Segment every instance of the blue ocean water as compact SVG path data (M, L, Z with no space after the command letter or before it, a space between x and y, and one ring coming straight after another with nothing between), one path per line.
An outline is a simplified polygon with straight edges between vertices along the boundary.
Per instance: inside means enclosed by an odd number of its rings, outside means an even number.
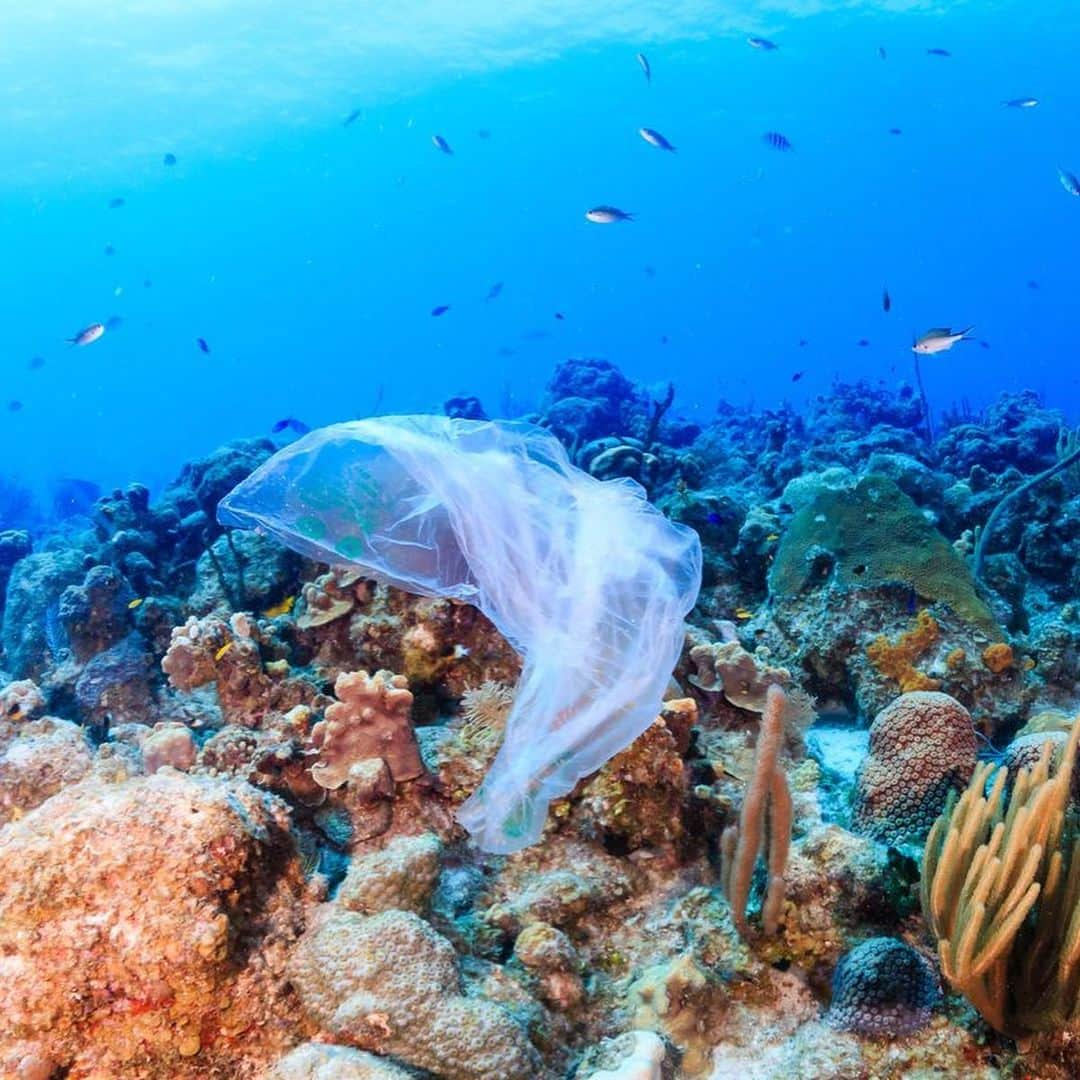
M0 304L5 329L0 447L7 475L43 491L58 477L81 477L107 487L138 479L157 489L189 458L292 415L313 426L375 412L437 411L450 394L476 393L493 415L525 411L536 403L555 364L570 355L606 356L643 384L675 382L675 412L706 421L720 399L766 407L810 399L840 379L911 380L913 336L933 326L975 326L974 341L923 361L927 393L937 411L965 399L976 410L1004 391L1030 387L1075 418L1080 406L1075 258L1080 202L1059 184L1058 169L1080 172L1080 88L1073 74L1080 13L1068 3L723 3L603 5L405 2L389 6L237 0L57 0L37 5L6 5L1 17L0 221L7 255ZM584 211L608 203L635 214L631 223L592 225ZM100 341L77 349L64 342L84 326L117 318ZM664 133L678 153L658 151L637 134L643 125ZM793 144L785 154L762 140L775 130ZM767 36L778 49L752 49L747 35ZM1001 102L1030 95L1036 108L1007 108ZM636 53L647 55L653 77L646 81Z

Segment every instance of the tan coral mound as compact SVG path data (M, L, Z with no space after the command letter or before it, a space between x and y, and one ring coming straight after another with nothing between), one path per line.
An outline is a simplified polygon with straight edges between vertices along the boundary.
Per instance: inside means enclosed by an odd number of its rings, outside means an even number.
M321 920L305 934L291 960L292 980L310 1016L339 1039L361 1048L392 1056L409 1065L430 1070L443 1080L533 1080L545 1074L537 1056L518 1024L500 1006L463 996L453 947L420 918L396 909L368 917L330 905Z
M70 786L0 834L0 1076L26 1055L70 1077L200 1076L239 1075L238 1061L247 1055L275 1058L282 1052L283 1028L275 1025L285 947L294 938L299 914L297 867L283 805L245 785L202 781L168 771L111 785L89 781Z

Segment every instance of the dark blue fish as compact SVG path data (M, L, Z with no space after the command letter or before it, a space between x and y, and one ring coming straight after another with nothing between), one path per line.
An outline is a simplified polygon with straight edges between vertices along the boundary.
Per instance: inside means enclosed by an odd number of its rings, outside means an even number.
M45 366L46 361L44 357L38 356L33 356L29 362L28 366L30 370L39 370Z
M887 59L887 54L886 49L882 46L878 46L878 53L879 57L883 60Z
M105 325L107 331L113 331L118 329L123 325L125 321L123 317L119 315L112 315L106 320Z
M450 310L451 305L445 304L447 305L439 305L433 308L430 313L432 317L440 317L448 311Z
M211 350L206 340L199 336L196 340L197 345L203 353L209 354Z
M858 340L857 345L860 347L869 347L871 342L867 339L863 338Z
M169 152L164 154L163 159L163 166L170 167L177 165L177 158L175 154Z
M487 129L478 129L476 135L483 140L487 140L491 138L491 132Z
M906 601L906 612L910 615L914 615L917 607L918 597L914 588L912 587L909 591Z
M882 308L885 313L890 312L892 305L891 297L886 286L882 293Z
M809 343L807 339L800 339L798 343L799 347L806 347Z
M947 58L952 56L948 50L941 48L928 48L926 51L928 55Z
M446 139L441 135L437 134L432 136L432 142L435 147L443 153L449 155L453 155L453 151Z
M651 145L658 148L672 153L676 152L676 148L669 141L666 137L654 129L643 127L639 129L639 133L643 139Z
M793 146L789 139L781 133L773 131L763 134L763 140L771 147L782 152L787 152L792 150Z
M747 43L753 48L763 51L776 51L779 47L777 44L769 39L758 36L751 36L747 38Z
M648 60L644 54L640 52L636 54L636 58L646 78L647 82L651 83L651 68Z
M342 125L343 127L347 127L351 125L362 116L362 110L358 108L352 110L344 119Z
M1034 280L1030 280L1026 283L1028 289L1037 291L1040 287L1039 283Z
M152 281L149 279L144 279L142 284L144 288L152 288Z
M791 377L791 382L799 382L803 377L805 373L801 370L793 373Z
M112 243L106 243L103 249L103 253L107 256L112 256L116 254L116 249Z
M11 399L8 404L8 411L15 413L20 412L23 408L23 403L16 399Z
M304 434L310 431L310 427L306 424L298 419L290 416L279 420L272 425L271 434L278 434L287 430L292 431L298 434Z
M554 318L559 321L565 321L565 315L561 312L556 311L554 314Z
M497 298L502 292L504 285L502 281L498 281L491 286L485 298L486 301L491 301Z
M497 355L504 358L508 358L513 356L517 353L514 349L508 346L501 346L497 351Z
M902 135L902 129L894 127L889 129L889 132L891 135L898 136Z
M122 197L114 197L109 201L108 206L109 209L116 209L125 206L125 199Z

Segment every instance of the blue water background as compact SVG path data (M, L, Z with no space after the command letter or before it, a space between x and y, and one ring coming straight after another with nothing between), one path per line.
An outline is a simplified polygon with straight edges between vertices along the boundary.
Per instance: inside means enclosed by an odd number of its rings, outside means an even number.
M379 411L437 410L451 393L478 393L492 414L535 406L555 363L570 355L604 355L644 384L676 383L676 412L709 420L719 398L763 408L806 401L841 379L910 380L912 335L932 326L975 324L979 340L923 363L928 395L938 411L964 399L979 409L1003 391L1031 387L1074 417L1080 410L1080 331L1075 314L1080 203L1058 184L1058 165L1080 173L1080 7L1066 3L844 4L696 4L364 4L57 0L0 14L0 234L4 235L0 471L41 487L59 475L161 486L189 458L294 414L313 426ZM88 348L68 348L63 338L117 314L125 323ZM630 225L593 226L583 211L608 202L638 215ZM658 128L679 150L662 154L637 136L639 126ZM779 154L761 140L766 131L783 131L795 150ZM746 34L763 33L781 45L774 53L748 48ZM1035 95L1037 109L1003 109L1002 99ZM654 79L647 84L634 56L647 53ZM450 141L453 157L432 147L435 132ZM499 299L484 301L495 281L506 283ZM886 284L894 310L880 308Z

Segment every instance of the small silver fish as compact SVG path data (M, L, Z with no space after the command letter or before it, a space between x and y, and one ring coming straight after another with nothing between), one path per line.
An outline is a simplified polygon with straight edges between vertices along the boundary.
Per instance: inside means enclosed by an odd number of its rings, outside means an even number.
M86 346L98 340L104 335L106 328L104 324L100 323L94 323L79 331L74 337L67 339L70 344L77 346Z
M1076 175L1058 167L1059 180L1064 189L1071 195L1076 196L1080 196L1080 180Z
M766 38L758 36L751 36L747 38L747 43L753 48L763 51L776 51L779 47L777 44Z
M648 60L644 54L640 52L636 54L636 58L646 78L647 82L651 83L651 68Z
M1006 100L1001 103L1005 107L1020 109L1027 109L1036 107L1039 103L1038 99L1030 97Z
M449 155L453 156L453 151L446 139L441 135L437 134L432 136L432 142L435 147L443 153Z
M915 340L912 348L914 352L924 355L931 355L947 351L960 341L967 339L967 335L974 329L972 325L960 331L953 331L948 328L932 328Z
M672 152L676 152L676 147L670 143L668 139L656 130L645 127L642 127L639 131L640 136L649 144L662 150Z
M585 215L586 219L594 223L607 224L634 220L634 215L612 206L602 205L588 210Z

